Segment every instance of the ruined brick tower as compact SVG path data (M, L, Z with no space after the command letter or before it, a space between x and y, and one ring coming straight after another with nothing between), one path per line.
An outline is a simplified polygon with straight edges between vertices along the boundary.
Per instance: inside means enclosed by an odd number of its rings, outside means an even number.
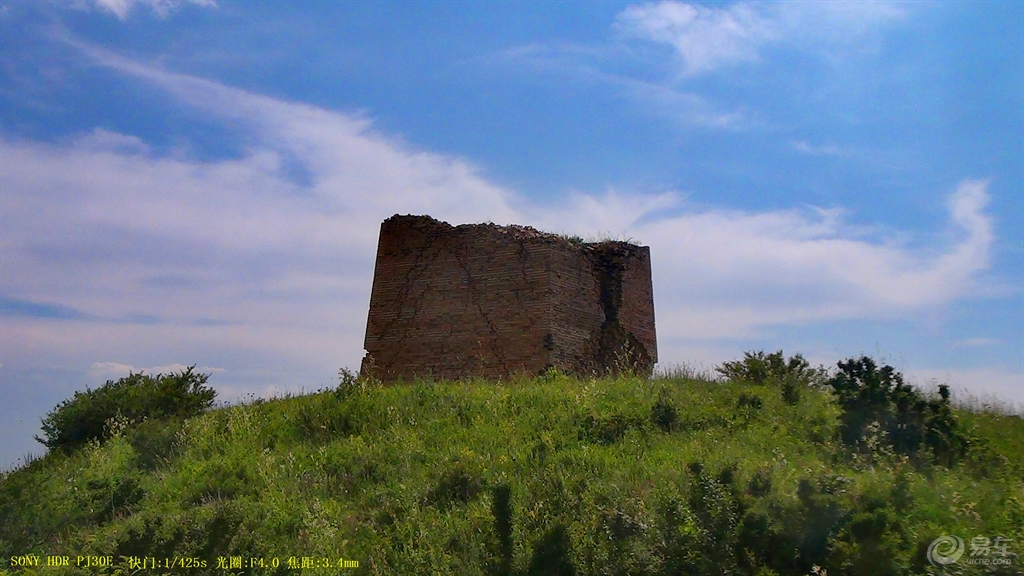
M503 378L515 373L538 374L551 367L577 374L603 373L625 367L649 373L657 359L657 355L649 248L618 241L583 244L527 227L486 224L453 226L426 216L394 216L382 222L364 346L367 352L361 369L387 381L424 375L452 379L471 377Z

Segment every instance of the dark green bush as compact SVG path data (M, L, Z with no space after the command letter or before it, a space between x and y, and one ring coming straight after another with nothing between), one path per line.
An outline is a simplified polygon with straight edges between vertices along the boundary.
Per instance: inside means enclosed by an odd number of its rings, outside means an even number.
M474 499L483 487L482 479L477 475L473 473L461 462L456 462L454 466L448 470L436 485L427 495L426 499L428 503L435 505L443 509L448 509L452 504L467 503Z
M643 420L637 417L620 414L614 414L606 416L600 416L588 415L582 419L581 428L579 435L579 439L607 445L616 443L623 438L630 428L641 429L643 425Z
M144 470L151 471L172 461L178 454L177 438L185 420L178 418L169 418L160 420L148 420L135 425L127 436L135 454L135 464Z
M234 463L224 462L217 462L205 468L201 477L197 479L185 499L188 503L193 505L225 500L243 496L257 492L260 487L257 481L243 466Z
M145 420L172 417L187 418L198 414L212 406L216 392L206 384L210 374L194 373L194 365L179 373L151 375L134 373L117 381L108 381L99 388L76 393L53 409L43 420L41 426L45 439L36 436L36 440L51 449L72 450L79 448L94 440L104 441L112 434L108 421L121 418L129 423L139 423Z
M760 410L763 405L763 401L758 396L742 392L737 400L737 407L741 409L756 410Z
M86 491L83 495L88 504L92 521L98 524L108 522L117 514L126 514L129 509L137 505L143 499L145 493L140 486L138 475L133 474L127 474L87 481Z
M865 451L872 424L884 432L894 451L901 454L916 455L924 448L929 448L936 462L951 466L965 454L968 444L966 435L960 430L950 404L949 386L939 385L939 398L928 399L904 381L902 375L886 364L879 368L871 358L863 356L838 363L840 371L827 382L835 393L842 411L840 429L843 442Z
M671 431L676 425L679 419L678 412L667 397L663 396L652 406L650 419L656 427L665 432Z
M568 531L563 525L557 525L552 529L545 533L543 537L537 541L527 572L527 576L573 576L577 573L572 561L572 549Z
M746 489L746 493L755 498L761 498L771 493L772 483L770 475L764 470L758 470L750 480Z

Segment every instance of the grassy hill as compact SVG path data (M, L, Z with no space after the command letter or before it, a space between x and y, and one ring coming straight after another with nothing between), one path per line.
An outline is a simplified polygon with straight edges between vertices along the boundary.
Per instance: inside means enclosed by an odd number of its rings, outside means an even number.
M728 382L683 371L650 379L627 376L580 380L556 373L504 382L426 382L388 386L345 378L338 389L211 410L189 419L171 416L140 423L110 420L105 438L72 450L56 450L0 478L0 570L45 574L760 574L1020 574L1024 563L1024 425L1022 417L983 409L954 409L950 415L962 444L947 455L934 441L938 411L918 443L908 448L873 420L850 442L850 408L823 379L758 378L734 369ZM961 537L968 548L957 563L935 568L927 559L930 543L947 534ZM990 565L968 564L974 537L988 538ZM892 430L911 430L911 423L897 419ZM939 543L940 555L956 544Z

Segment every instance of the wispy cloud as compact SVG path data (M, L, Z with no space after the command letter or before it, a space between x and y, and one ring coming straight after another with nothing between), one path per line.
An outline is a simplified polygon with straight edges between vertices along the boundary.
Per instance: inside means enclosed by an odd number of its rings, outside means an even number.
M496 59L515 63L517 68L608 88L635 104L639 112L670 118L683 127L733 131L774 126L749 105L739 104L725 96L736 87L715 92L697 78L740 64L761 62L771 46L787 46L842 66L848 55L869 52L879 46L882 32L908 15L905 6L886 2L739 2L718 7L672 1L631 5L618 15L613 26L616 37L592 46L560 42L537 42L507 49ZM842 156L845 152L839 148L798 142L793 147L808 154Z
M814 43L826 46L857 44L876 27L904 16L905 11L899 6L884 2L790 2L778 3L740 2L719 8L671 1L630 6L617 19L617 27L626 35L670 46L679 59L683 76L693 76L710 72L725 66L760 61L762 50L769 45L783 43Z
M648 74L638 74L616 69L616 63L625 60L636 60L638 56L625 49L595 48L563 43L549 44L536 43L528 45L511 48L488 60L492 62L512 63L518 70L564 78L570 81L609 89L625 100L632 102L643 112L669 118L681 126L716 129L737 130L752 126L756 121L746 109L722 107L693 91ZM640 68L646 68L651 64L645 61Z
M979 337L977 338L970 338L954 342L952 346L957 348L964 347L974 348L995 346L1003 343L1002 340L993 338Z
M123 21L129 17L135 6L147 7L160 17L165 18L172 12L187 4L208 7L213 7L217 5L215 0L87 0L83 2L73 2L72 5L81 6L92 6L98 9L112 14Z
M804 154L815 156L848 157L852 155L851 151L842 147L832 144L815 145L803 140L798 140L791 143L793 149Z
M758 49L762 44L776 40L783 34L778 25L748 4L736 4L726 8L712 8L676 2L663 2L656 4L644 4L627 8L618 18L620 30L641 38L671 45L678 53L683 63L685 74L695 74L712 70L722 65L745 61L757 61Z
M65 319L87 319L92 318L89 314L68 306L28 301L24 300L0 297L0 316L20 316L34 318Z

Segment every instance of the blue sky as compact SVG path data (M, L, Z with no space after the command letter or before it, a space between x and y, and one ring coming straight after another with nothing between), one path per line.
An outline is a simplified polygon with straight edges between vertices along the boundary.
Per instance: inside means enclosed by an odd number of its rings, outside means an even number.
M593 237L632 238L651 247L661 365L688 363L710 368L749 349L784 350L826 365L863 352L889 362L922 387L947 381L959 392L1024 405L1024 7L1020 2L746 2L706 4L678 2L202 2L107 0L16 2L0 0L0 466L8 467L33 450L40 418L74 392L141 369L157 373L196 363L225 400L310 390L333 383L338 368L359 366L379 223L394 213L428 214L455 224L488 221Z

